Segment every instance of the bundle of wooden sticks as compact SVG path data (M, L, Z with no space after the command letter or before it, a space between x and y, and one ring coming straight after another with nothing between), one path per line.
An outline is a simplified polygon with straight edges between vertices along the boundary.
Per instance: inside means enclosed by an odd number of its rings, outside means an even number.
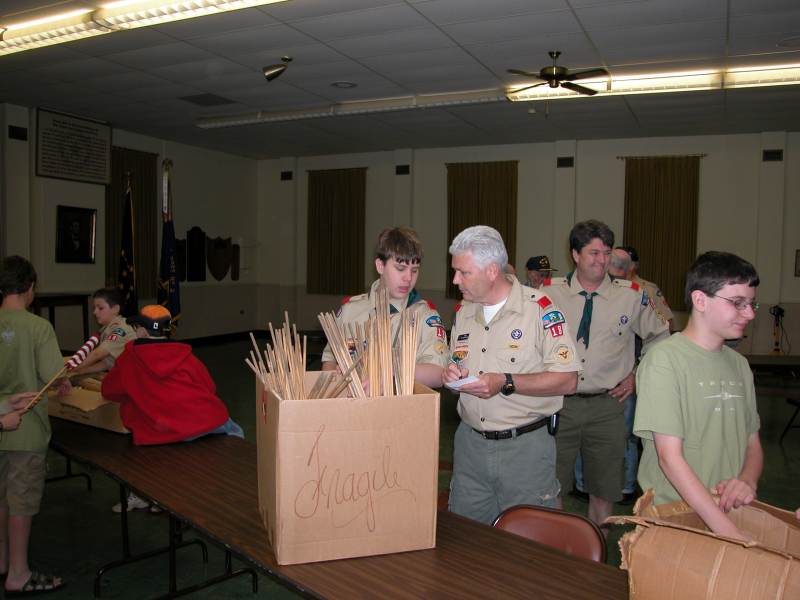
M269 324L272 341L262 352L251 332L253 348L245 362L265 387L271 389L279 399L308 399L337 397L347 388L351 397L364 398L369 396L413 395L416 361L416 350L418 334L418 321L415 315L407 311L401 313L397 331L393 337L388 295L384 287L380 286L377 291L376 314L370 316L366 323L349 326L345 332L332 313L320 313L318 317L338 366L338 371L323 371L310 390L305 390L306 338L301 339L295 326L290 324L287 312L283 328L276 330Z
M365 324L348 325L346 332L331 313L320 313L319 319L327 338L329 346L336 359L340 372L349 373L352 380L348 383L352 397L403 395L413 394L416 361L417 331L418 322L415 314L405 311L401 312L398 329L393 337L388 295L384 286L379 286L376 292L376 314L369 317ZM360 368L353 368L360 364Z

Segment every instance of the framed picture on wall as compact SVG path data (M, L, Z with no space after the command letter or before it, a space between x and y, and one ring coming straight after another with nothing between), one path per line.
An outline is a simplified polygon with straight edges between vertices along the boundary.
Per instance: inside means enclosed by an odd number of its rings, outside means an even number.
M96 228L97 210L95 209L57 205L56 234L56 251L55 262L60 263L95 263Z

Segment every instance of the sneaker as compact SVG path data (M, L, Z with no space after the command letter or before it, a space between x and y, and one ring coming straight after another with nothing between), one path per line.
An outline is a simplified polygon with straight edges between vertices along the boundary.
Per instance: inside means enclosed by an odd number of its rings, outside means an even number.
M146 509L149 507L149 503L130 492L127 499L127 511L129 512L133 510L142 509ZM122 513L122 503L117 503L112 507L112 511L116 513Z

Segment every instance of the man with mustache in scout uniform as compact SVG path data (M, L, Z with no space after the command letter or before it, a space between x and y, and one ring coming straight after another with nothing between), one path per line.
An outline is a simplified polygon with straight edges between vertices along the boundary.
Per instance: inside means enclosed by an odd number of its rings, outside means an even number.
M392 327L392 338L396 343L400 320L400 313L405 310L413 310L418 319L418 337L416 357L416 381L432 387L441 387L441 370L447 363L448 358L446 333L440 317L433 304L422 299L415 288L423 256L422 244L413 230L404 227L386 228L379 236L375 251L375 266L380 278L373 283L368 293L345 298L336 313L336 320L349 338L349 326L367 322L369 316L375 314L376 291L381 284L385 285L389 296ZM335 370L337 365L330 347L326 346L322 356L322 370ZM350 338L348 343L354 343Z
M476 380L459 386L458 410L461 421L454 438L454 464L449 503L450 511L489 524L506 508L519 504L532 504L554 507L558 504L559 485L557 481L553 415L561 409L564 394L575 392L577 372L580 368L564 316L545 293L521 284L503 271L508 256L501 235L491 227L475 226L462 231L450 246L455 284L459 286L463 299L457 310L451 334L451 362L443 374L443 381L451 387L460 385L458 381L472 375Z

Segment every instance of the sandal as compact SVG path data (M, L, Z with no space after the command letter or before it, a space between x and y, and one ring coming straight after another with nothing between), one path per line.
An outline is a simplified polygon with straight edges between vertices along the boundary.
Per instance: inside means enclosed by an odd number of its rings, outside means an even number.
M64 586L65 582L58 577L53 575L48 575L32 571L28 580L20 590L5 590L5 595L7 598L28 596L52 592Z

